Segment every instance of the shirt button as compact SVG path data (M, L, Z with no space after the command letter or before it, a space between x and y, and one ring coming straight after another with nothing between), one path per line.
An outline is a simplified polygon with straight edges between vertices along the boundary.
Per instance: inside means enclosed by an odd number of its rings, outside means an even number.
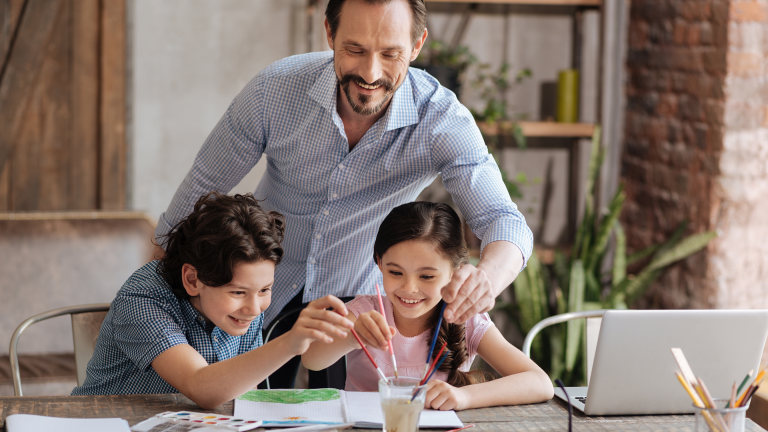
M338 167L343 170L345 167L343 164L339 164Z
M315 259L309 259L309 263L311 264L315 264L316 260L315 262Z
M329 216L329 212L330 211L327 210L323 211L323 214L327 216L328 214Z
M318 234L316 234L315 237L317 239L321 239L322 237L322 235Z
M293 289L296 289L297 287L296 283L295 285L294 283L292 286Z
M215 343L218 339L217 336L214 335L212 338Z
M337 198L338 196L338 194L334 193L332 194L332 198Z

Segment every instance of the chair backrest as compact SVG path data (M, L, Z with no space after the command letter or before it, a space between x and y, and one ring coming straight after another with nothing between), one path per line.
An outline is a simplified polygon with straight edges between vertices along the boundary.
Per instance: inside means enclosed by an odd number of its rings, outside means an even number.
M75 314L71 314L74 348L78 385L82 385L85 379L87 365L92 356L95 349L96 341L102 324L107 314L107 310L106 311L90 312Z
M587 362L587 384L591 375L592 366L594 359L601 322L601 318L607 310L606 309L596 310L566 313L552 316L545 319L536 324L527 334L523 344L523 353L530 358L530 352L533 340L538 333L545 328L552 325L576 319L586 319L586 336Z
M85 368L93 353L99 329L109 308L110 303L101 303L60 308L39 314L27 319L18 326L12 335L9 350L9 356L15 396L23 396L18 359L18 341L22 333L31 325L48 319L64 315L72 315L72 320L77 369L78 386L85 380Z

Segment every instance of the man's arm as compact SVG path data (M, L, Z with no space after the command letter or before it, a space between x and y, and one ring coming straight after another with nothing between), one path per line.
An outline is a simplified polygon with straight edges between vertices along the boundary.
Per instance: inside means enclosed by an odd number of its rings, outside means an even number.
M497 241L487 245L483 251L481 259L477 267L467 264L455 271L450 282L442 290L442 296L447 305L444 316L448 322L459 323L465 322L475 315L490 310L495 305L495 299L517 276L523 265L523 257L519 248L510 242L504 241Z
M470 228L482 241L481 260L477 267L467 264L455 272L450 283L443 288L442 295L448 305L444 316L447 321L455 323L464 322L475 314L490 310L495 305L495 298L512 282L523 267L533 248L533 235L524 218L510 198L499 169L485 144L473 118L466 108L454 100L452 105L437 116L432 125L432 154L434 166L441 172L444 185L462 212Z

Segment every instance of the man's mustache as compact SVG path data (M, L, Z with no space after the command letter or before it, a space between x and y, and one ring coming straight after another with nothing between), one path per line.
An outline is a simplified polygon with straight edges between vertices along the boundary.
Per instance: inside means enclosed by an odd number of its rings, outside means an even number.
M368 83L357 74L346 74L341 77L340 84L343 86L345 86L352 82L360 84L364 84L368 86L383 86L386 91L390 92L394 90L394 83L387 79L381 78L372 83Z

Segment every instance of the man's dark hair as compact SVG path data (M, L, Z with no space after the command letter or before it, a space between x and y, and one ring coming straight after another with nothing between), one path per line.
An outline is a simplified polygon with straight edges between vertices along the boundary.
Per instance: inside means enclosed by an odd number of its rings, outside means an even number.
M392 1L405 1L410 6L412 18L412 25L411 36L412 46L414 46L423 34L426 27L426 8L424 0L362 0L367 3L372 4L386 4ZM325 15L331 30L331 34L334 39L339 25L342 7L347 0L329 0L326 10Z
M216 287L226 285L232 281L236 264L253 263L263 260L268 260L278 264L284 253L280 244L283 240L285 223L283 216L276 211L264 212L252 194L228 196L217 192L211 192L197 201L191 214L177 224L166 236L166 252L156 270L168 283L177 298L184 299L189 297L182 283L182 268L184 264L190 264L196 269L198 279L207 286Z

